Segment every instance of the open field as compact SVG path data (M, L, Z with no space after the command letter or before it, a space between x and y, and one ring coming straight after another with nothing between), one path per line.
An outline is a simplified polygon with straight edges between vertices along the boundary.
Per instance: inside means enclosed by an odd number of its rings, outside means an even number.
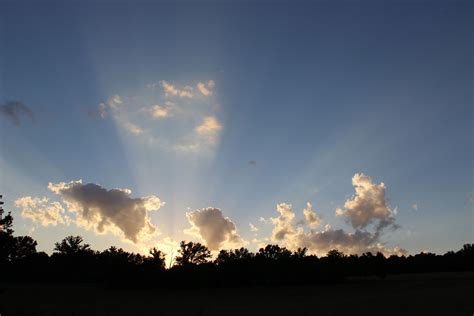
M0 284L0 310L2 316L7 315L363 315L474 315L474 273L469 273L448 273L390 276L383 280L375 279L352 279L343 284L327 286L257 287L245 288L172 290L157 289L110 289L100 285L20 284Z

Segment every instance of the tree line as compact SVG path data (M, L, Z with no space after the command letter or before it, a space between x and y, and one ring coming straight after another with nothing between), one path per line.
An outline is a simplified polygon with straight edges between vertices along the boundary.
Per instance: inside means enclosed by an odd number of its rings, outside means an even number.
M295 251L276 245L268 245L254 253L245 248L229 250L221 250L214 260L209 249L199 242L181 242L178 252L171 265L166 266L166 253L156 248L151 248L148 255L132 253L113 246L103 251L95 251L79 236L68 236L61 241L55 243L54 252L50 255L36 250L37 243L31 236L14 236L13 219L10 212L3 217L4 210L0 210L0 281L19 282L102 282L117 286L128 286L135 285L161 287L228 286L301 284L320 284L342 282L349 276L376 276L382 278L389 274L438 272L445 271L463 271L474 270L474 244L465 244L458 252L450 251L442 255L424 252L415 255L403 256L393 255L386 257L380 252L375 254L368 252L361 255L347 255L335 249L320 257L308 254L306 248L300 248Z

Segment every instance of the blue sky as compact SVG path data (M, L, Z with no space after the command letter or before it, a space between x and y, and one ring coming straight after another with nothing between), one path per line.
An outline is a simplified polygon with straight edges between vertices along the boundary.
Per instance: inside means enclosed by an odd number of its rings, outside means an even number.
M7 209L13 211L17 234L30 234L39 241L39 248L50 251L54 242L69 234L81 234L97 249L114 244L136 251L142 249L112 231L100 235L94 227L86 228L76 223L51 225L22 216L22 207L16 207L14 201L26 196L47 198L61 203L73 220L80 213L67 210L67 198L48 189L48 184L78 180L98 184L107 189L128 188L134 198L153 195L166 203L148 216L160 234L155 243L163 243L163 238L207 240L197 223L192 224L185 213L208 207L219 209L250 248L272 241L278 225L276 204L290 203L298 221L307 202L311 202L322 223L349 232L367 227L349 226L351 208L343 205L355 195L351 179L358 172L371 177L373 184L385 183L385 202L399 228L386 230L379 241L387 247L399 246L412 253L424 250L443 252L473 241L473 64L473 5L467 1L405 1L193 2L44 2L0 2L0 104L18 100L34 112L34 122L21 113L21 124L16 126L9 115L0 116L0 187ZM167 113L160 118L152 117L155 104ZM165 91L164 82L173 86L178 95ZM201 93L197 84L206 85L212 94ZM335 216L336 208L345 208L344 216ZM192 97L180 96L178 91L192 91ZM251 232L249 222L257 226L259 232ZM182 231L196 227L194 235ZM104 108L108 115L99 115ZM120 104L113 103L116 95Z

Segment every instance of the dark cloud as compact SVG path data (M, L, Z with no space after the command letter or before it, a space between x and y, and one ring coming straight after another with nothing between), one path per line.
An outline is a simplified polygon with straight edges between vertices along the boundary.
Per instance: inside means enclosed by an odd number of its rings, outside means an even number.
M69 212L76 213L76 224L89 228L95 229L99 233L110 231L114 233L121 232L128 239L135 243L139 242L143 234L148 235L153 234L157 228L150 222L148 211L157 210L161 207L162 203L158 197L154 196L150 196L135 198L130 197L131 191L127 189L107 189L95 183L83 184L80 180L67 183L49 183L48 188L62 197L67 207Z
M234 224L229 218L224 217L220 209L208 207L204 209L192 211L186 214L188 220L192 227L189 229L185 230L186 233L200 238L204 241L207 247L212 250L218 250L223 247L229 247L242 245L243 241L237 232L236 226Z
M33 111L23 103L15 101L10 101L5 104L0 104L0 114L10 120L18 127L21 123L20 117L24 115L28 117L33 123L35 120L35 116Z

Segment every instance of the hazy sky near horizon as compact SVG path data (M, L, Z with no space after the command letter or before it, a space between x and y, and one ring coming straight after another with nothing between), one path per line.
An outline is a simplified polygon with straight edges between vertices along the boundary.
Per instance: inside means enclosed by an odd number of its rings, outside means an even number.
M275 242L291 247L305 246L320 254L335 246L350 252L400 247L411 253L426 250L437 252L459 249L463 243L474 242L473 91L473 5L471 1L200 1L184 2L137 1L35 2L0 0L0 193L4 195L5 209L13 211L16 234L28 234L38 240L40 250L52 251L53 243L70 234L80 234L97 250L116 245L138 252L156 243L167 249L180 240L201 240L213 248L243 245L256 250L261 244Z

